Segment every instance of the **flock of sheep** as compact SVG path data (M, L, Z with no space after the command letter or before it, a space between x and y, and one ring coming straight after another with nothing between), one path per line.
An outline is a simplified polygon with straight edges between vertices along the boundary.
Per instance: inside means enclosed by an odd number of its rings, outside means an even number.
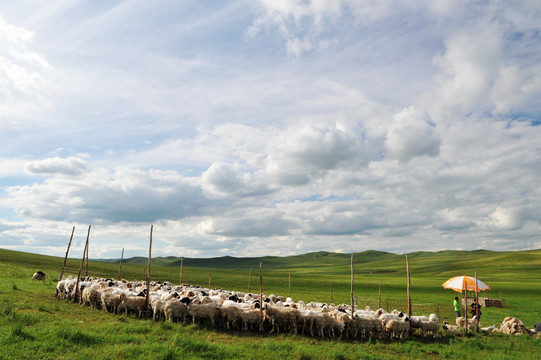
M211 326L242 331L250 331L287 332L312 336L337 338L341 337L366 339L370 337L380 339L406 339L414 330L425 336L438 336L440 328L439 320L436 315L407 317L404 313L394 310L390 313L380 309L373 311L368 308L357 310L351 315L351 306L298 301L272 294L261 299L260 295L213 289L204 289L198 286L183 285L178 287L170 283L151 282L147 306L147 282L132 282L109 279L83 278L79 281L79 289L76 288L77 279L70 277L57 282L55 294L59 299L70 299L93 308L114 313L134 314L138 317L151 317L156 321L162 320L176 322L199 324L207 324Z
M147 305L147 284L144 282L85 277L80 280L76 290L77 279L70 277L58 281L54 295L60 299L70 299L90 307L114 313L134 314L140 318L151 317L155 321L163 320L167 321L208 325L232 330L249 331L287 332L312 336L335 338L339 337L367 339L407 339L414 331L423 336L438 337L441 330L451 334L460 334L466 326L466 320L463 316L456 319L456 325L445 322L441 325L435 313L428 316L408 316L396 310L389 312L380 309L373 311L368 307L351 312L351 306L345 304L339 305L300 301L296 302L289 298L272 294L261 299L259 295L255 294L203 288L189 285L176 286L168 282L151 282L149 287L150 291ZM506 317L499 328L495 325L480 330L489 331L499 331L507 334L539 336L541 332L527 328L521 320L514 317ZM470 331L478 326L477 317L467 319L467 326ZM33 278L42 282L46 276L39 271Z

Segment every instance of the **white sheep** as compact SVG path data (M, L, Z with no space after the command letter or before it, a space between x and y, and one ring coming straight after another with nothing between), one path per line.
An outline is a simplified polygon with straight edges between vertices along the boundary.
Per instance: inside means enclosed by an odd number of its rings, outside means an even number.
M352 335L354 338L358 336L362 338L366 338L370 336L374 338L380 338L383 334L384 326L384 322L378 318L374 316L368 315L356 315L352 322Z
M192 323L194 324L197 322L201 323L206 320L210 321L211 325L214 327L218 312L218 308L216 304L212 303L198 304L192 301L188 306L188 313L192 318Z
M246 309L250 309L250 306L240 306L243 305L249 305L244 303L236 303L228 300L224 302L224 305L220 309L220 314L222 322L228 330L236 328L241 322L240 315L242 311Z
M253 328L258 328L261 332L263 329L263 317L262 313L260 309L241 309L239 316L242 323L242 330L247 331Z
M186 304L179 301L173 299L165 302L164 309L164 313L166 321L176 322L179 321L186 323L188 318L188 312Z
M513 317L506 317L502 323L500 329L502 333L517 335L524 335L526 334L531 335L535 334L529 329L528 329L520 319Z
M135 311L138 313L138 317L141 318L146 310L146 298L139 296L129 296L124 293L120 295L120 301L119 307L125 308L125 316L127 316L129 311Z
M103 311L107 311L110 309L112 313L118 313L118 308L121 302L120 296L123 292L117 289L109 288L102 291L100 299L101 301Z
M164 308L167 302L163 300L162 301L160 297L156 297L151 299L151 308L153 312L153 321L157 321L161 319L161 318L164 314Z
M404 339L408 338L409 334L409 328L410 330L409 322L407 318L404 317L400 319L392 319L385 322L385 331L389 338Z
M315 316L315 320L314 322L320 337L324 337L326 329L329 335L329 336L334 338L336 336L336 332L342 333L345 328L345 324L341 323L326 313L320 313Z
M81 296L83 304L91 307L95 309L99 309L98 308L101 304L101 293L100 288L98 284L89 284L91 285L85 287L82 292Z
M421 331L423 336L425 336L429 333L433 335L434 337L438 337L439 333L439 323L434 321L420 321L419 323L419 327Z

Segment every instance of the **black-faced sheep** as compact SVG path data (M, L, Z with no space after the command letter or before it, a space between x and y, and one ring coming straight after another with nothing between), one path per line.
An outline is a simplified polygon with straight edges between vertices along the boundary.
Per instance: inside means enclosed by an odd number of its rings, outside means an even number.
M45 283L46 275L45 273L41 271L37 271L33 276L32 278L33 280L42 281L44 285Z

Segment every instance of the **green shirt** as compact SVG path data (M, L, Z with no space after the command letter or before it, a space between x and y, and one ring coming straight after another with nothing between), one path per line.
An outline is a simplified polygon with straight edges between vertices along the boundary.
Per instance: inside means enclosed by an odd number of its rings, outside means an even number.
M454 300L453 303L454 307L454 311L460 311L460 305L458 301L456 300Z

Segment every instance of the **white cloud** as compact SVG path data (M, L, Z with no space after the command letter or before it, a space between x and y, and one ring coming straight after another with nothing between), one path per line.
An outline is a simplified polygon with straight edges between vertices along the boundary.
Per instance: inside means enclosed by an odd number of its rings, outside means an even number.
M391 156L402 161L406 161L414 157L426 155L433 157L439 155L441 139L437 132L434 124L431 124L430 119L426 114L419 113L414 107L410 107L404 109L395 115L386 138L385 144L386 148Z
M59 158L61 157L54 157L36 161L31 161L26 164L25 168L30 174L39 175L49 175L60 174L74 176L79 175L86 171L86 162L84 159L77 157Z

